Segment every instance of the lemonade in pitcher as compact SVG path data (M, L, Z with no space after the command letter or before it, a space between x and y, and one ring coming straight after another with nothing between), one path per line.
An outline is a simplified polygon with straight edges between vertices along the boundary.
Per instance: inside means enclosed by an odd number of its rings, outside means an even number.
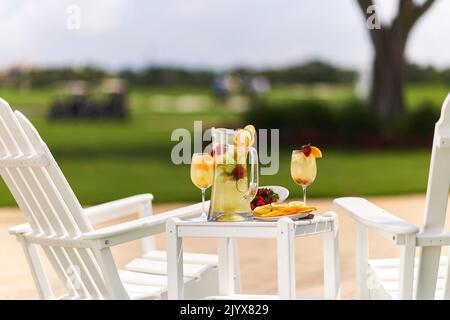
M254 129L252 125L238 131L227 129L212 129L212 145L215 165L214 170L214 176L212 189L210 210L208 220L213 221L247 221L252 219L250 204L257 192L258 184L258 158L256 150L251 146L254 142Z

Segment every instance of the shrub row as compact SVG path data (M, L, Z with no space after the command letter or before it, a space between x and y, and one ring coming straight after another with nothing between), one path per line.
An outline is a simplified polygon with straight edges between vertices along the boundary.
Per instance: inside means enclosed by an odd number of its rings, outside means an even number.
M429 145L432 138L435 123L439 117L439 107L429 102L425 102L416 109L408 111L401 117L388 125L380 121L370 112L368 107L363 102L356 100L347 101L340 104L332 103L322 100L304 100L273 104L263 100L255 101L244 117L245 123L252 123L259 128L280 129L280 138L282 143L286 145L296 144L300 141L309 142L325 145L351 145L361 147L377 147L381 146L412 147Z

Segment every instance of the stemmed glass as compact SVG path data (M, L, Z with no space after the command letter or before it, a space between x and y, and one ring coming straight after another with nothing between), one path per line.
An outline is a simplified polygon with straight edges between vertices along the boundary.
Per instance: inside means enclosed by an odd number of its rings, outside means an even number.
M205 191L211 186L213 182L214 168L214 158L210 155L206 153L194 153L192 157L190 174L193 184L201 190L202 198L202 219L205 220L207 219L207 214L205 211Z
M303 150L295 150L292 152L291 165L291 176L295 183L301 186L303 191L303 202L306 207L306 190L309 185L313 183L315 179L317 174L316 159L314 156L305 156Z

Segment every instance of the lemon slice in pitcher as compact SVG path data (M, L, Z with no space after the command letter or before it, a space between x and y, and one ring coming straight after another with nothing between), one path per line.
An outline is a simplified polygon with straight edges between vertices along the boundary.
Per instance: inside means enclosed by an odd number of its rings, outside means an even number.
M252 140L252 135L248 130L240 129L235 133L234 140L234 145L237 146L249 147L250 146L253 139Z
M250 145L251 147L254 143L256 134L256 130L254 126L252 125L248 125L244 127L244 130L248 130L246 131L250 132L251 136L251 140Z

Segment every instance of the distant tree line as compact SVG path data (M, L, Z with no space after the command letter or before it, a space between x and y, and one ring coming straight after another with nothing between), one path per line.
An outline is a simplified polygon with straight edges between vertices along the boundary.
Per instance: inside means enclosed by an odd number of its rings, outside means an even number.
M443 83L450 84L450 68L445 69L443 70L439 70L432 66L422 66L412 63L408 63L406 69L405 74L406 82L413 83Z
M21 77L25 77L29 81L31 86L39 87L43 87L51 85L58 84L58 82L74 80L85 80L91 82L96 82L101 80L109 76L113 76L108 72L99 68L88 66L90 67L76 68L71 68L67 67L61 68L54 68L34 69L27 73L20 75Z
M357 72L353 70L341 68L331 65L331 64L319 61L312 61L305 64L290 66L282 68L271 69L267 69L259 71L258 74L263 75L270 79L271 82L277 84L302 83L306 84L321 83L353 83L357 78ZM247 69L237 71L249 74L254 73L255 71Z
M231 73L241 77L253 76L254 75L266 76L273 84L310 83L350 83L354 82L357 76L356 72L331 65L331 64L318 61L314 61L303 64L274 69L262 69L236 68L223 73ZM134 72L130 70L123 71L119 74L131 83L139 85L203 85L201 86L210 85L217 73L212 70L195 70L166 67L153 67L140 71Z
M81 68L51 68L35 69L25 72L14 70L2 75L0 79L0 85L12 85L19 84L25 81L32 87L43 87L57 84L61 82L73 80L83 80L95 83L107 77L119 77L127 81L129 86L211 86L213 79L219 72L207 69L193 69L165 66L154 66L138 70L128 69L113 73L100 68L90 66ZM358 75L356 71L335 66L331 64L319 61L313 61L306 63L287 67L266 69L236 68L223 73L231 73L243 78L255 75L265 76L274 84L312 84L317 83L340 84L350 84L356 82ZM405 80L410 83L439 82L450 84L450 69L439 70L431 66L421 66L416 64L408 63L405 68Z
M190 69L165 66L153 66L140 70L135 70L129 69L120 71L119 76L127 81L130 85L143 86L174 86L178 85L189 86L210 86L215 74L212 70L202 69Z

